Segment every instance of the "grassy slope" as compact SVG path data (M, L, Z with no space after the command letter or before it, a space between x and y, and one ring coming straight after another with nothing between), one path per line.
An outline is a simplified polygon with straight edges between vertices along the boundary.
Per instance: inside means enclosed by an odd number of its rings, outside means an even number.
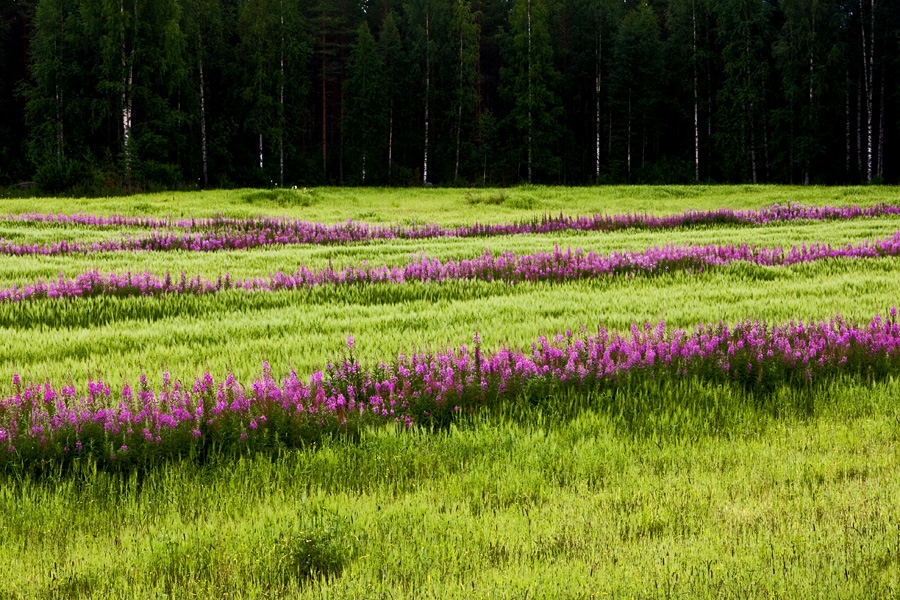
M476 419L444 434L384 430L367 433L357 445L334 443L277 460L258 459L206 469L177 465L137 483L96 475L85 485L71 478L49 483L8 483L0 488L4 537L0 558L8 568L0 592L25 597L160 597L297 597L359 598L366 597L427 598L746 597L894 598L898 590L896 499L900 493L898 479L897 384L875 389L841 388L815 419L773 418L751 410L733 416L732 430L713 435L662 437L624 430L606 413L587 411L558 422L541 417ZM682 414L686 427L704 427L705 413ZM317 581L305 566L315 564L329 575Z
M892 187L740 186L619 186L572 188L559 187L525 186L504 190L467 190L452 188L419 189L313 188L298 191L264 192L250 190L149 194L126 198L72 199L68 198L0 199L0 213L53 213L120 214L130 216L167 216L197 218L222 214L235 217L286 216L321 222L340 222L349 219L370 222L465 224L475 221L490 223L550 214L583 214L631 212L678 213L685 209L711 210L719 208L752 209L775 203L786 204L792 202L817 205L870 205L880 202L897 203L900 191ZM469 197L487 199L502 192L504 200L501 204L471 203Z
M811 406L791 398L748 399L730 390L692 386L634 391L606 408L526 410L476 418L444 433L369 431L357 445L337 441L275 460L259 459L203 468L180 464L131 482L100 475L39 482L0 480L0 563L12 566L0 580L0 596L26 597L291 596L301 589L311 597L590 597L896 597L900 591L900 537L897 520L900 390L896 382L868 385L844 382L813 394ZM85 381L90 374L133 379L143 367L154 381L165 364L177 375L232 368L241 376L255 375L266 357L278 374L292 364L304 372L340 355L345 334L352 331L362 358L383 359L398 351L468 343L477 328L487 346L530 343L537 335L585 325L615 327L664 318L676 327L717 320L825 318L837 312L863 320L900 303L900 259L827 262L776 270L736 264L700 275L679 274L556 285L456 284L365 287L311 292L25 305L1 308L1 388L16 369L38 379ZM507 191L505 205L469 207L458 190L392 191L316 190L324 198L288 213L317 220L508 220L531 210L577 213L757 206L790 200L824 204L896 201L891 188L733 188L522 189ZM295 248L239 253L72 257L50 261L2 258L0 276L5 285L87 268L256 274L324 260L399 263L421 245L394 243L323 249ZM466 257L483 249L528 251L568 245L605 251L677 243L828 241L841 244L897 231L896 219L863 222L677 232L438 241L421 244L435 257ZM289 212L275 201L249 205L239 192L179 197L176 209L199 216L221 212L237 215ZM78 208L89 213L176 214L168 196L91 201ZM71 201L41 201L40 212L71 211ZM332 574L324 582L302 577L311 563ZM531 196L532 209L504 206ZM4 201L0 211L24 210L19 205Z
M340 356L347 333L354 334L363 360L380 360L402 351L445 349L469 343L477 330L489 349L504 343L527 346L538 336L581 327L623 328L634 322L665 320L676 327L691 327L701 322L758 318L781 322L793 318L826 319L837 313L864 320L900 303L900 278L896 278L898 259L875 260L834 260L785 268L766 268L737 263L696 275L680 273L656 277L617 277L565 284L507 284L480 282L363 286L274 293L231 292L212 296L120 299L109 298L0 305L0 333L9 341L0 350L0 390L16 371L30 379L71 379L84 383L90 375L108 377L118 386L124 377L134 382L142 370L154 381L166 367L176 376L193 379L208 366L218 378L230 368L243 379L258 374L262 360L269 360L278 375L293 367L305 374ZM552 251L555 245L603 252L678 244L750 243L769 246L824 242L837 246L889 236L900 229L900 218L745 227L674 230L384 242L335 247L298 246L218 253L116 253L59 257L0 257L0 285L24 285L41 278L71 277L93 268L105 272L184 272L213 279L227 272L236 277L264 276L279 270L292 271L302 264L321 268L326 265L397 265L407 263L418 249L440 259L475 257L486 249L494 253Z

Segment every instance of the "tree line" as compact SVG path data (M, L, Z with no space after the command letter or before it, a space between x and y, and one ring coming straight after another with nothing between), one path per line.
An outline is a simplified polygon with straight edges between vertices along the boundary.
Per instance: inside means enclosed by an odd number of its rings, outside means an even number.
M0 0L0 185L32 180L49 192L192 187L321 185L503 185L524 182L575 184L629 182L689 183L694 181L812 183L897 182L900 171L900 0Z

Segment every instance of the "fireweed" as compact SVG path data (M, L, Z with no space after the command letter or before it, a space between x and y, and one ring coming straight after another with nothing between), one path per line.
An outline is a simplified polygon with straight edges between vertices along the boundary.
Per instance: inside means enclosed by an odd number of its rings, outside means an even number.
M354 339L347 337L347 357L302 381L294 371L278 382L265 362L260 379L241 385L231 374L218 382L208 372L188 386L164 373L161 389L153 391L143 376L136 390L126 385L115 395L107 383L94 380L83 393L67 386L28 382L14 375L12 393L0 401L0 468L9 471L66 467L83 460L114 470L148 466L180 456L204 461L209 455L290 448L316 443L324 435L357 435L361 427L394 422L404 426L441 426L480 408L496 408L526 397L553 403L553 398L570 393L589 395L642 381L692 380L733 385L745 390L767 393L779 385L804 386L848 376L876 379L900 372L900 328L895 307L886 319L877 316L867 325L853 326L837 316L828 322L774 326L752 320L730 327L723 323L702 325L691 331L668 331L664 323L633 325L625 336L601 329L595 336L568 331L550 338L541 337L526 351L504 349L492 354L482 353L477 333L472 348L464 346L450 353L399 355L394 361L365 368L354 357Z
M558 282L615 275L654 274L676 271L701 271L713 266L742 261L767 266L784 266L837 258L876 258L900 255L900 230L888 238L836 247L826 244L804 244L786 249L779 247L769 248L750 245L667 246L650 248L642 252L614 252L606 255L569 249L523 255L508 253L494 255L488 252L474 259L439 261L421 253L413 256L413 261L403 266L368 267L364 260L361 265L317 270L302 266L293 273L278 272L264 277L237 279L226 274L213 281L200 276L188 277L184 272L159 276L152 273L103 274L95 270L67 279L62 273L57 281L46 282L38 280L34 284L0 290L0 302L18 302L31 299L84 297L105 295L120 296L158 296L168 294L203 294L232 289L259 291L289 290L324 285L375 283L399 284L408 281L436 282L468 279L505 282L511 284L532 281Z
M169 218L37 214L7 215L1 219L21 223L83 225L102 227L137 227L158 230L146 236L132 237L126 236L99 242L86 243L62 240L49 245L15 244L0 237L0 255L48 255L126 251L213 251L236 250L275 245L319 244L330 245L378 240L459 237L482 237L527 234L544 234L565 231L614 231L626 229L669 229L694 226L741 225L755 226L800 220L847 220L900 214L900 206L887 204L865 207L854 206L820 207L795 204L781 205L776 204L756 210L721 209L710 211L690 211L670 216L656 216L645 213L572 217L558 215L500 224L478 224L450 227L433 224L404 226L396 224L375 225L352 221L336 224L323 224L284 218L259 217L248 219L238 219L221 216L207 219L178 220ZM181 229L187 232L170 232L165 229Z

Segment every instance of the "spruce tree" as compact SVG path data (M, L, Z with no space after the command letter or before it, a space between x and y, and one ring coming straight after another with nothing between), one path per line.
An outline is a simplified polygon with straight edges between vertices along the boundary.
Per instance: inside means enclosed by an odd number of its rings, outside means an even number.
M363 185L383 182L382 154L384 146L386 117L388 104L385 92L383 66L375 40L370 31L367 23L363 22L358 28L356 42L352 48L348 64L348 75L345 81L346 111L342 126L347 145L351 179Z
M768 88L770 81L770 48L769 5L754 0L721 0L716 7L718 22L718 37L722 47L724 81L718 93L718 104L716 144L722 169L727 179L756 183L765 179L768 163Z
M547 0L515 0L510 13L510 23L512 39L507 62L509 66L501 72L501 77L506 81L505 94L512 104L511 119L524 151L525 179L529 184L535 180L535 172L540 180L557 180L560 168L560 158L556 151L556 145L560 135L559 118L562 113L561 103L555 91L560 76L553 66L553 49L549 32L550 11Z
M646 1L627 13L620 26L615 39L610 77L611 100L618 118L618 137L622 142L626 175L630 180L637 168L645 166L651 145L655 140L661 125L659 114L662 97L661 91L663 83L663 47L659 37L659 30L656 16Z
M408 67L401 37L398 27L396 13L389 11L383 24L379 41L379 50L383 66L384 80L384 89L387 105L386 109L387 129L386 152L386 178L388 185L396 183L395 176L398 142L398 127L406 113L403 99L408 87L407 77Z

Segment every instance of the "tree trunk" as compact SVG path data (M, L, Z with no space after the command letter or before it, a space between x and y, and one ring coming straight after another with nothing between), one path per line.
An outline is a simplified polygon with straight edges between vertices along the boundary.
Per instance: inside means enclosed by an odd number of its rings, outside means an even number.
M862 0L860 0L860 12L863 67L863 76L865 88L866 112L866 182L871 182L873 174L873 88L872 74L874 45L874 25L875 13L874 8L875 0L871 0L871 27L867 41L863 11Z
M532 78L532 35L531 12L531 0L528 0L527 7L527 63L528 85L528 133L527 160L528 184L532 183L532 160L533 128L532 113L533 101Z
M632 127L631 118L631 90L629 87L628 96L627 128L627 137L626 141L627 153L627 173L630 180L631 174L631 131Z
M388 183L389 185L393 183L392 174L392 149L393 127L393 121L394 117L393 110L393 98L390 99L389 116L388 157Z
M430 5L426 5L426 78L425 101L424 138L423 177L423 186L428 186L428 165L429 143L429 114L430 92L430 32Z
M699 158L699 130L698 107L698 81L697 58L697 37L696 14L696 1L694 0L692 4L693 47L693 55L692 59L693 65L693 93L694 103L693 107L694 117L694 148L695 170L695 180L699 182L700 165Z
M285 124L284 97L285 68L284 65L284 47L285 43L284 26L284 1L280 0L280 16L281 36L280 59L280 71L279 92L280 114L279 156L279 183L280 187L284 187L284 146Z
M880 178L883 178L884 131L885 111L885 102L884 98L885 92L885 77L883 63L880 88L880 93L879 124L878 146L877 153L877 173Z
M204 188L208 187L208 160L205 104L205 86L202 55L202 34L198 34L198 42L197 46L199 78L200 115L201 137L201 169L203 185Z
M464 85L463 80L463 32L464 26L461 22L460 27L459 50L459 68L458 72L459 82L457 115L456 138L455 166L454 173L454 182L458 181L459 175L460 151L461 131L463 90Z
M322 155L323 177L323 183L327 183L327 107L326 84L326 70L327 60L324 5L323 4L322 15L322 87L321 91L322 97Z
M599 182L600 177L601 159L601 110L602 58L602 34L599 30L599 25L598 23L597 44L597 54L595 84L595 104L596 112L595 116L596 140L595 173L596 182Z
M846 179L849 179L850 173L851 151L851 123L850 100L850 86L849 69L846 72L846 93L845 106L846 126L845 130L846 150L846 171L845 175Z
M123 137L122 148L126 184L130 185L131 181L132 167L132 95L134 47L129 53L126 49L125 22L125 16L124 0L120 0L120 13L122 20L121 44L123 76L121 93L122 101L122 112L121 116ZM135 28L137 23L137 5L135 0L134 8Z
M64 141L63 108L63 96L59 89L59 85L57 82L55 95L56 101L57 131L57 163L60 164L65 157Z
M857 103L856 107L857 125L857 169L858 177L862 177L864 170L864 163L865 161L863 145L863 109L864 105L863 100L863 76L861 73L857 85Z

